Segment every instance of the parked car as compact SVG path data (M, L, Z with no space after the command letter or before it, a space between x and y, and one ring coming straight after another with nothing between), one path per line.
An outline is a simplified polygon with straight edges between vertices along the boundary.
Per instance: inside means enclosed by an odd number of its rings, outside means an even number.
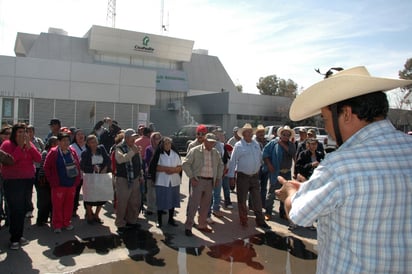
M187 150L187 148L190 142L196 139L196 129L198 125L185 125L176 132L171 136L174 145L179 152L180 153L185 154ZM206 127L209 133L216 129L220 128L220 126L208 124L205 124Z
M278 131L279 127L282 127L282 125L270 125L265 127L265 137L267 141L269 141L273 139L273 138L277 136L277 129Z
M337 149L336 141L332 139L330 135L328 134L324 128L318 128L320 134L323 139L324 148L327 154L328 153L333 151Z

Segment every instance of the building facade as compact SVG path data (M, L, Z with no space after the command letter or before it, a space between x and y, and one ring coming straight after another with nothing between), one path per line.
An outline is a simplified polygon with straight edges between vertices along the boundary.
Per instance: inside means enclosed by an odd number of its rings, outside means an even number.
M211 56L204 50L193 50L194 41L158 35L93 25L84 37L71 37L61 30L49 29L48 33L35 34L17 33L15 48L16 57L0 56L0 118L3 125L23 121L34 125L38 136L42 137L48 133L48 121L54 117L61 119L63 126L73 126L91 131L96 123L107 115L117 121L122 128L132 127L136 128L137 124L151 122L167 136L186 123L216 123L228 131L236 125L257 121L264 124L277 123L287 116L288 109L291 102L288 98L246 94L239 94L224 67L216 56Z

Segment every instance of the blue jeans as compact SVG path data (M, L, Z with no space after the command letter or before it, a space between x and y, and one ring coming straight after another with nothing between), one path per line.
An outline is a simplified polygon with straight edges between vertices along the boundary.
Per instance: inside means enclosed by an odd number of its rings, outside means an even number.
M222 185L224 197L224 202L226 206L231 204L230 193L229 177L228 176L224 176L222 180Z
M275 197L275 190L279 189L281 188L281 184L275 179L276 180L270 182L270 187L266 197L265 206L265 214L267 215L271 215L273 210L273 206ZM278 174L283 177L287 180L291 180L291 172L286 172L288 173ZM283 215L285 214L284 207L283 203L281 202L279 210L279 215Z
M222 179L216 187L213 187L212 193L211 206L208 213L208 217L210 217L212 212L221 210L220 209L221 195L222 185Z

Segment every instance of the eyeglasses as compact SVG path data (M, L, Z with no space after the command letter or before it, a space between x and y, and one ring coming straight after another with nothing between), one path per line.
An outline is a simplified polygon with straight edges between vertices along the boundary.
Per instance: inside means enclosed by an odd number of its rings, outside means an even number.
M281 135L284 137L289 137L292 135L288 133L282 133Z

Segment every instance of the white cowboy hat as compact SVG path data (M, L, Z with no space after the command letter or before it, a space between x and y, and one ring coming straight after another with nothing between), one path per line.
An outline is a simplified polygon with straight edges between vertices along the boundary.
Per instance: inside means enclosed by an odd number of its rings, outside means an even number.
M295 133L293 129L291 129L288 125L284 125L286 126L280 127L278 128L277 132L277 136L280 137L280 136L283 131L287 131L290 132L291 136L290 135L290 139L294 137L295 135Z
M364 66L360 66L340 71L332 75L325 79L311 86L298 95L292 103L289 113L290 119L294 121L302 120L319 114L321 108L347 99L374 92L379 91L386 91L412 84L412 80L392 79L388 78L372 77Z
M250 123L246 123L242 128L239 128L237 132L240 137L243 133L243 131L248 130L252 130L253 133L254 131L254 130Z

